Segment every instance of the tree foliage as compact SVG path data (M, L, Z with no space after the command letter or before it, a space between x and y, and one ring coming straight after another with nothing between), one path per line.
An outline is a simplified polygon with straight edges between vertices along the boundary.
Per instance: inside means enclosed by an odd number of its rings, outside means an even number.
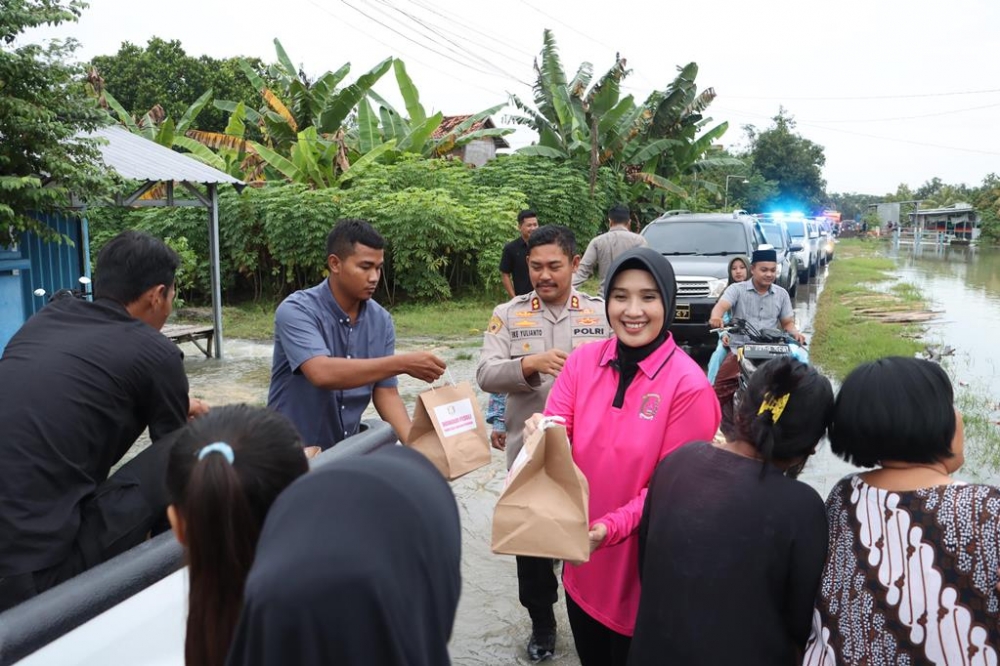
M68 62L77 45L74 41L52 41L45 45L18 43L18 36L27 29L76 21L85 5L77 0L5 0L0 7L0 246L13 244L21 231L32 231L50 240L55 235L49 227L36 221L30 212L62 211L70 202L70 193L92 200L108 192L113 183L101 164L95 140L78 137L79 133L93 130L106 122L106 116L87 95L78 77L80 70Z
M805 208L811 210L821 208L826 199L825 184L821 170L825 163L824 148L794 131L795 121L782 107L773 119L775 125L759 133L752 125L744 127L750 138L749 156L753 170L767 180L777 183L777 194L766 204L780 206Z
M94 57L90 63L102 79L105 87L131 116L142 119L152 108L161 107L163 116L180 119L188 107L210 90L218 98L251 104L260 98L260 90L255 90L241 69L242 62L259 71L264 70L260 59L234 57L218 60L208 56L192 57L187 55L179 41L152 37L144 47L124 41L116 54ZM209 106L200 115L191 128L212 132L222 132L227 125L227 113L223 110Z

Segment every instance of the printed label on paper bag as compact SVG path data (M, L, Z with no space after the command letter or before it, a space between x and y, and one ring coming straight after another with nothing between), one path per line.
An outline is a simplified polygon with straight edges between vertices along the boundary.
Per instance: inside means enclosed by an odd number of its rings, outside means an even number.
M477 426L470 398L460 400L435 407L434 411L444 437L451 437L467 431L475 430Z

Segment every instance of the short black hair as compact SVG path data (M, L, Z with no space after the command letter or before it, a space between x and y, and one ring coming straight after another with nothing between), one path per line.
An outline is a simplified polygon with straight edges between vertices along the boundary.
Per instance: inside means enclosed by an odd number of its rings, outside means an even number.
M97 257L94 283L94 297L109 299L126 306L137 301L148 289L163 284L168 289L174 285L176 274L181 262L178 254L161 240L147 233L134 230L125 230L104 245Z
M619 204L614 206L609 210L608 215L609 220L613 223L620 224L631 221L631 217L629 208L623 204Z
M518 222L518 226L521 226L526 219L533 218L537 219L537 215L535 211L530 209L520 211L517 217Z
M860 467L874 467L884 460L918 463L933 463L953 456L951 448L957 425L953 403L954 395L951 383L946 373L938 364L921 359L902 357L887 357L858 366L845 378L837 397L833 423L830 432L831 450L846 461Z
M786 461L810 454L825 434L832 420L834 396L830 382L813 367L789 356L768 361L757 367L748 384L736 415L737 436L756 447L766 463L773 460ZM771 411L761 411L761 405L767 400L779 399L786 395L788 399L778 417Z
M378 250L384 248L385 240L367 220L348 218L338 220L328 236L326 245L327 255L336 255L342 259L354 254L355 244L359 244Z
M571 260L576 254L576 242L574 232L567 227L561 225L549 224L540 227L532 233L527 242L528 250L529 254L534 247L550 244L557 244L565 253Z

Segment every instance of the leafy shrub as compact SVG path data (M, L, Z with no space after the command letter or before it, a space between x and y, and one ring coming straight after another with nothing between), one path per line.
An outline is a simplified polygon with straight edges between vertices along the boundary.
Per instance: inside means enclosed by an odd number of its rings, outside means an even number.
M600 230L607 217L607 210L616 203L628 201L627 187L617 172L605 167L599 170L594 196L590 195L589 170L571 162L562 162L548 158L518 155L501 156L474 171L473 182L478 185L498 188L507 187L524 192L529 207L537 213L540 224L562 224L574 230L580 251Z
M504 243L517 236L516 212L529 206L537 209L541 222L566 224L576 232L581 249L598 230L608 208L622 197L622 183L612 171L601 170L594 198L590 198L587 172L577 167L542 158L506 157L478 169L450 160L427 160L412 155L389 165L373 164L343 189L312 190L302 185L278 184L244 190L241 195L230 188L219 190L220 262L223 290L231 297L278 298L292 290L313 285L325 275L325 239L336 219L350 217L369 219L389 243L383 281L390 301L406 297L432 301L449 298L455 291L490 290L499 284L498 264ZM185 251L185 274L191 278L184 286L185 298L207 300L210 293L208 214L203 207L130 210L107 208L89 210L93 254L124 228L137 228L166 239Z

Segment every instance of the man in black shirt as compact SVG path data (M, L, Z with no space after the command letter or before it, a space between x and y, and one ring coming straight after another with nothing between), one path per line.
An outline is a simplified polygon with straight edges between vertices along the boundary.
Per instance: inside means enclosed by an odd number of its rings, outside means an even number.
M159 332L171 312L178 256L161 241L141 232L126 231L107 243L98 258L93 302L72 298L53 301L29 319L7 345L0 364L0 612L142 542L153 528L161 527L166 504L164 481L166 456L170 443L162 438L187 423L190 413L206 409L198 400L189 405L188 386L179 349ZM148 426L153 444L108 478L109 472Z
M530 235L538 226L537 214L531 210L522 210L518 215L518 225L521 236L504 246L499 268L502 276L503 285L510 298L528 293L533 290L527 267L527 257L528 251L527 242Z

